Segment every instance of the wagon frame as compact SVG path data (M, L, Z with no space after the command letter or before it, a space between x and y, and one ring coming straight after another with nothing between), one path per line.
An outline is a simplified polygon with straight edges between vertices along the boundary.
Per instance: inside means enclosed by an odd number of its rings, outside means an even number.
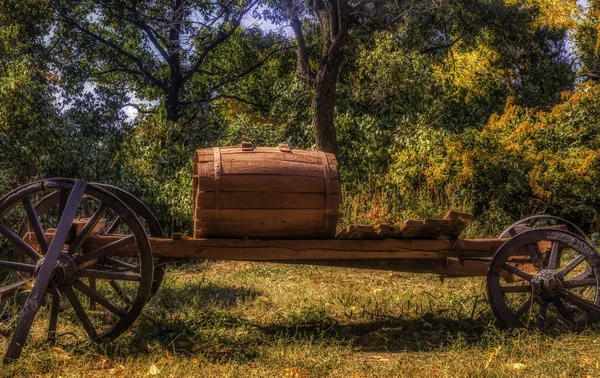
M570 222L549 216L526 218L507 228L497 239L458 239L463 227L453 231L456 238L426 238L422 235L406 239L390 239L389 229L379 229L380 239L347 238L343 239L291 239L269 240L206 238L189 238L180 234L165 237L156 218L142 202L124 190L110 186L71 179L47 179L22 186L0 198L0 234L11 247L12 255L0 257L0 272L12 272L12 283L0 276L0 304L18 302L17 297L21 296L22 309L7 316L16 323L4 359L8 363L19 358L38 312L44 305L48 310L48 340L55 340L59 315L68 302L87 335L94 341L110 341L128 329L141 313L145 304L158 289L169 261L180 258L211 260L236 260L331 266L422 273L434 273L446 277L486 276L488 300L500 326L511 327L533 326L543 330L555 328L577 331L600 319L600 256L583 232ZM12 229L4 224L14 214L26 215L19 229ZM551 227L535 228L529 224L540 219L554 223ZM107 314L99 324L93 308L99 308ZM56 227L46 227L43 222L54 219ZM524 317L535 319L530 325Z

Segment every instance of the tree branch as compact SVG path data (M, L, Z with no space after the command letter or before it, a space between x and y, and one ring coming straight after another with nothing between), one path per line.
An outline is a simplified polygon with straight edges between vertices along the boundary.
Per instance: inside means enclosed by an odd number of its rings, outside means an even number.
M163 89L166 87L165 83L153 76L151 72L144 66L142 59L126 51L115 43L107 40L104 38L77 24L77 23L67 20L66 22L72 25L76 29L91 37L97 41L112 48L120 54L128 58L134 62L138 67L142 73L144 77L148 79L158 86Z
M253 0L240 14L235 20L230 28L227 32L223 33L213 41L204 46L201 53L196 59L196 61L188 71L184 74L183 79L184 82L188 81L200 68L209 53L213 50L219 45L225 41L235 33L241 23L243 16L253 7L258 3L258 0Z
M276 49L267 54L265 57L258 62L232 77L223 80L210 87L210 91L212 92L227 84L232 82L250 73L260 67L271 57L275 54L279 52L287 50L296 47L292 45L291 46L287 46Z
M123 105L120 108L131 107L135 108L138 112L138 113L145 114L155 114L158 112L155 110L147 110L142 108L137 104L131 103L127 103Z

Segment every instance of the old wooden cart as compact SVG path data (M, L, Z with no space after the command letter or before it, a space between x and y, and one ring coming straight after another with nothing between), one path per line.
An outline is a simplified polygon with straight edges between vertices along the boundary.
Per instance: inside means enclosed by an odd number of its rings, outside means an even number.
M165 265L170 259L181 258L260 261L430 273L453 277L487 276L487 288L490 305L501 326L578 330L600 318L600 256L578 228L568 222L552 217L533 217L518 222L494 239L459 239L460 234L468 221L468 215L450 212L445 219L409 221L396 228L383 225L376 227L357 226L348 228L334 239L254 239L165 237L155 217L145 205L129 193L111 186L68 179L47 179L17 188L0 199L0 240L3 252L0 256L0 326L5 337L10 337L4 361L9 362L19 357L34 322L47 322L48 340L53 341L60 329L59 318L78 323L93 341L109 341L126 331L139 316L144 305L158 288L165 273Z

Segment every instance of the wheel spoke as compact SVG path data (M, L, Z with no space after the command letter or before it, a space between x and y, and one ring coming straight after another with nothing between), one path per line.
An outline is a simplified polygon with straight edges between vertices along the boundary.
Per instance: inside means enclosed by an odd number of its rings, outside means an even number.
M82 293L108 310L117 315L121 317L125 316L127 312L119 307L117 306L105 297L82 282L80 280L74 284L74 287Z
M56 333L58 320L58 316L60 308L61 297L57 291L54 291L52 296L50 314L49 322L48 333L47 337L49 342L54 343L56 338Z
M12 270L34 274L35 272L35 265L28 264L9 261L0 260L0 268L11 270Z
M82 197L82 208L83 206L84 217L89 218L90 216L89 199L86 195L83 199Z
M95 278L88 278L89 286L92 290L97 291L97 287L96 280ZM90 297L89 304L89 309L92 310L94 309L96 302L92 299Z
M516 317L519 318L526 312L530 309L532 303L532 299L530 298L528 298L519 306L515 312Z
M113 280L112 280L108 282L110 285L124 302L128 305L131 305L132 301L131 299L123 290L118 284L118 283Z
M564 282L564 286L567 288L572 288L590 286L596 286L596 279L594 278L585 278L583 279L577 279L569 280Z
M107 207L103 202L97 210L96 210L91 218L74 240L69 247L68 252L71 255L83 245L83 243L91 233L105 213L107 209Z
M578 307L584 310L591 312L597 312L600 316L600 307L594 303L590 301L580 297L566 290L561 291L562 296L565 300Z
M37 239L39 245L43 254L46 254L48 250L48 243L45 236L45 232L41 224L40 220L36 211L29 196L22 200L29 220L29 223L33 229Z
M86 189L86 183L79 180L74 184L70 195L57 228L54 238L49 247L44 262L39 270L36 280L28 297L22 313L19 319L5 356L5 361L10 361L18 359L40 305L44 299L46 290L53 274L55 264L61 252L63 246L67 238L80 201Z
M509 235L512 237L516 235L517 235L517 231L516 231L515 227L511 227L508 231Z
M542 265L537 252L537 246L533 244L529 243L526 247L531 260L533 264L538 270L542 269Z
M540 309L538 315L537 314L536 326L539 330L543 330L544 328L547 312L548 305L545 303L541 303L540 305Z
M567 264L559 273L562 277L566 276L569 273L576 267L580 264L585 260L585 256L583 255L579 255L579 256Z
M115 220L104 234L113 234L121 223L121 218L120 216L115 219Z
M77 272L80 277L88 277L104 279L110 280L131 281L140 281L141 279L140 274L117 272L104 271L100 270L85 269Z
M64 212L68 200L69 192L65 190L61 190L59 196L59 200L58 215L59 219L61 218Z
M561 251L560 244L558 241L554 241L551 248L548 263L548 268L551 269L556 269L559 267L561 255Z
M516 293L529 292L533 291L531 285L516 285L512 286L501 286L500 288L502 292L507 293Z
M10 297L26 288L26 282L22 281L21 281L2 288L0 288L0 300L6 299L6 298Z
M566 322L568 322L572 329L575 330L575 329L577 325L575 318L573 316L562 302L560 299L555 299L553 303L560 315Z
M65 288L61 289L71 304L77 316L80 320L83 327L92 341L97 341L97 335L95 329L75 293L69 286Z
M111 258L107 257L108 258L105 258L104 262L115 267L118 267L123 268L127 271L131 271L138 272L140 271L140 266L128 263Z
M14 232L5 226L0 223L0 234L4 235L12 244L14 244L17 249L22 251L32 260L37 262L42 256L36 251L20 237Z
M527 281L532 281L530 280L534 277L530 274L522 271L513 266L506 263L502 264L502 268L519 277Z
M135 242L135 235L130 235L111 243L91 252L85 254L77 259L77 264L82 265L87 262L103 257L131 243Z

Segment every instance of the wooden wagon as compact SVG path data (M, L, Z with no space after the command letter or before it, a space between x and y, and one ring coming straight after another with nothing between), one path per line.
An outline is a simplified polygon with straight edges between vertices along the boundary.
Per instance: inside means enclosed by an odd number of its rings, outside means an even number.
M166 238L158 221L147 207L130 193L116 187L70 179L47 179L21 186L0 199L0 325L13 333L4 358L5 363L18 359L38 311L48 317L48 341L55 340L60 314L71 308L90 339L99 342L110 341L126 331L139 316L145 304L158 289L165 274L165 264L176 258L258 261L292 264L306 264L410 272L433 273L446 277L486 276L488 299L499 326L508 327L536 327L540 329L579 330L600 319L600 256L581 230L569 222L555 217L541 216L526 218L507 228L497 239L459 239L470 219L468 215L451 211L442 219L409 220L396 227L385 225L348 227L336 236L327 238L315 231L315 238L291 238L282 231L278 239L201 237L207 227L196 227L196 238L178 234ZM196 195L195 207L203 206ZM200 184L196 177L194 184L196 190ZM324 215L329 214L325 200Z

